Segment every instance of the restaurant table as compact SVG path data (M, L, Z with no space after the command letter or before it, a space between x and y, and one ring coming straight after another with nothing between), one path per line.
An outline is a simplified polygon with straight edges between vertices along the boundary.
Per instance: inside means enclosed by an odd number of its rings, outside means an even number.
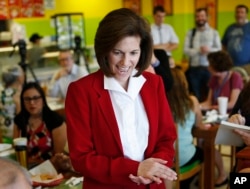
M193 130L193 135L194 137L203 139L203 143L204 161L204 189L214 189L214 176L215 168L214 170L215 162L215 140L216 134L219 126L217 123L206 130L195 127Z
M43 187L43 189L82 189L82 182L81 182L78 184L74 186L70 186L65 184L66 182L71 176L70 177L68 173L64 178L65 178L59 185L51 187ZM16 161L16 158L15 151L12 147L11 149L1 152L0 153L0 157L3 158L10 159ZM40 187L35 187L38 188Z

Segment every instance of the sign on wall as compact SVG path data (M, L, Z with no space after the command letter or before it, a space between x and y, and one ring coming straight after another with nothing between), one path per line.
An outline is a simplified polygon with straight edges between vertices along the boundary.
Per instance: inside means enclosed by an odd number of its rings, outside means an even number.
M7 19L20 18L39 17L43 17L44 15L44 0L0 0L0 19Z
M138 14L141 14L141 4L140 0L123 0L123 7L128 8L132 10Z

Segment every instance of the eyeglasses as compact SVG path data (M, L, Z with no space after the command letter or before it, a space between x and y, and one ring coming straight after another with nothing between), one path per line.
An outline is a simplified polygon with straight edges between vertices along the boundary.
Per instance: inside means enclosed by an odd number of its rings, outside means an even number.
M23 97L24 102L29 103L32 101L36 102L35 103L42 97L40 96L34 96L32 97Z

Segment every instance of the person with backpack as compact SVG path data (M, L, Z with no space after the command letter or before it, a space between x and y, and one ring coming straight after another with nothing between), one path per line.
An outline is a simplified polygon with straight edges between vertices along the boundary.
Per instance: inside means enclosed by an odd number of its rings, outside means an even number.
M189 30L185 38L184 51L185 55L189 57L189 68L186 73L187 79L188 80L191 92L197 97L199 101L203 101L206 97L208 92L208 82L210 78L210 74L208 70L208 62L207 57L208 53L218 51L222 49L221 45L219 33L215 29L211 28L207 22L208 16L207 9L203 8L196 9L195 18L195 24L196 24L195 28Z

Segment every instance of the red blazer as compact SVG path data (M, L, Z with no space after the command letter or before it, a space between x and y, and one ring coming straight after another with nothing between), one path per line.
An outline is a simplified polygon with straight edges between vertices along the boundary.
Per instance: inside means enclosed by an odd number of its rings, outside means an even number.
M104 76L101 70L98 71L70 84L66 99L65 106L67 125L68 142L69 146L70 156L74 169L79 172L84 176L84 189L165 189L164 184L158 185L154 183L149 185L138 185L129 179L129 174L137 175L137 171L139 162L125 158L124 156L117 123L108 90L104 90ZM164 90L163 82L159 76L147 72L143 73L146 80L140 92L148 117L150 130L149 135L148 146L145 152L145 158L156 157L164 159L168 161L167 165L171 168L174 156L174 149L173 145L176 138L176 131Z

